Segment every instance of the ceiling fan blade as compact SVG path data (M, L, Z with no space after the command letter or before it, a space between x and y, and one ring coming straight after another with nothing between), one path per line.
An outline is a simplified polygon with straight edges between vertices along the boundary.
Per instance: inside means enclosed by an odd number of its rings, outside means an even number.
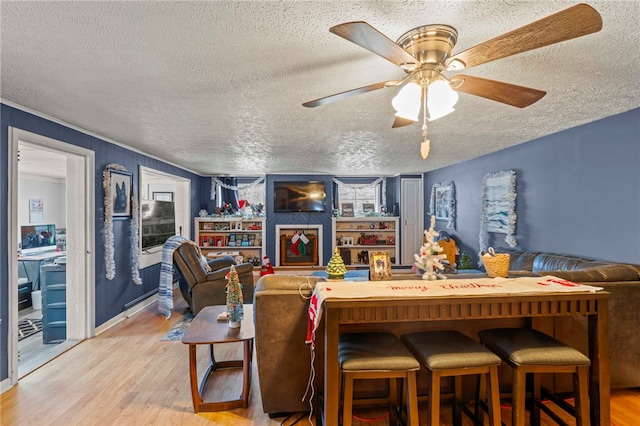
M568 40L599 31L602 27L602 18L598 12L590 6L585 4L579 4L477 45L453 56L447 61L447 65L456 70L468 68L513 55Z
M407 64L417 64L417 60L393 41L373 27L364 21L356 21L340 24L330 28L331 32L370 51L399 66Z
M398 81L394 80L389 81L381 82L335 94L324 97L303 103L302 105L306 107L315 107L327 104L333 102L351 97L356 95L361 94L380 89L385 87L398 85Z
M395 119L392 128L397 128L406 126L415 123L415 121L400 117L396 116L395 115Z
M464 75L456 75L450 79L454 90L481 97L520 108L526 107L536 102L545 96L546 92L540 90L498 81Z

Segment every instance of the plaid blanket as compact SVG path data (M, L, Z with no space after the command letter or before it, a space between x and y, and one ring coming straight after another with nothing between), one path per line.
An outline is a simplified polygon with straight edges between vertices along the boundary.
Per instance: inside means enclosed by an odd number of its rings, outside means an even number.
M167 319L169 319L173 308L173 253L181 244L190 241L183 236L171 236L165 243L163 249L159 283L158 298L158 311Z

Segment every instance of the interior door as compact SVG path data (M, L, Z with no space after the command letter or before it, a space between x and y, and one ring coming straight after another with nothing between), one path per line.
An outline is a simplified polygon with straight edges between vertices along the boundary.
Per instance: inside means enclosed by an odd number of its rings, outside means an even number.
M414 254L418 252L422 244L424 213L424 195L422 178L401 178L401 210L400 214L401 218L401 264L406 265L411 265L414 261Z

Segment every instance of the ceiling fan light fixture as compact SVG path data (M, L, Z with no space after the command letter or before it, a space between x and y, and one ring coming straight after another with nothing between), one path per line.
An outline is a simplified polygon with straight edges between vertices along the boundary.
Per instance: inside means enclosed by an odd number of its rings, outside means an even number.
M458 94L453 90L448 82L443 80L436 80L428 86L427 99L427 106L429 114L429 120L433 121L444 116L449 114L454 111L453 107L457 102L458 98Z
M429 106L428 108L429 114L429 121L434 121L447 115L455 111L455 110L456 109L447 107L448 108L441 108Z
M404 86L392 100L392 105L396 111L396 116L414 121L418 121L418 116L420 111L421 101L421 87L417 84L413 82L409 82Z

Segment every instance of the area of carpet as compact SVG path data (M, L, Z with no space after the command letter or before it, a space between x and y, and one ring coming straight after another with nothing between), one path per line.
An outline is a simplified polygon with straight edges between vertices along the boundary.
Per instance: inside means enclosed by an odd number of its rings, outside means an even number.
M194 317L194 315L190 313L185 313L180 319L177 323L173 325L169 331L161 338L161 341L180 341L186 330L192 321Z
M18 342L26 338L42 331L43 326L42 325L42 320L33 318L29 319L29 318L19 320L18 326Z

